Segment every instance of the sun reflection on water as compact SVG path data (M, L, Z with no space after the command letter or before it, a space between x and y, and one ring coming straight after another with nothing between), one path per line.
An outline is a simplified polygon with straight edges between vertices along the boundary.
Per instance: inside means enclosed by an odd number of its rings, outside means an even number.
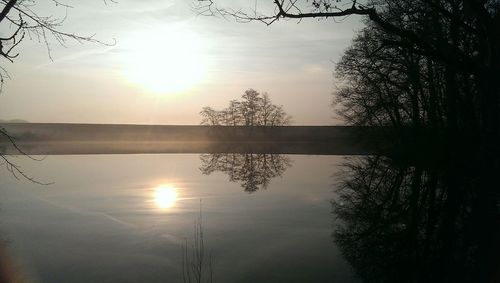
M156 205L160 208L164 209L172 207L176 203L177 199L177 191L175 187L171 185L163 185L156 188L154 194L154 198Z

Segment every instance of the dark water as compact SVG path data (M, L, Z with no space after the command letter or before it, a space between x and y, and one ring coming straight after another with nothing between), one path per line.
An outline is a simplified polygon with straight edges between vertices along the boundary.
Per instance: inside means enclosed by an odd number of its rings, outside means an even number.
M54 181L52 185L42 186L16 181L3 170L0 187L1 199L0 219L2 236L7 242L7 247L25 275L36 282L183 282L183 249L187 248L190 256L194 250L191 246L198 234L195 230L201 212L205 261L202 268L212 270L213 282L357 282L353 270L341 254L332 237L335 220L332 214L332 202L336 197L333 185L343 158L332 156L249 156L211 156L166 154L162 155L116 155L50 156L41 162L16 160L26 172L36 172L35 177L42 181ZM235 161L227 171L220 162ZM207 264L210 255L212 259L211 269Z

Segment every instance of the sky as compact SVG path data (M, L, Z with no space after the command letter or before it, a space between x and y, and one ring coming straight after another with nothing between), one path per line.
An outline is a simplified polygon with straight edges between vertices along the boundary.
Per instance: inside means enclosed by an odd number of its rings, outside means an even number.
M171 124L176 125L200 124L199 112L205 105L222 110L231 99L238 99L249 88L268 93L275 104L282 105L293 118L293 125L339 125L343 122L336 118L331 104L336 83L333 73L335 65L361 26L360 18L351 17L338 22L331 20L281 20L269 26L256 22L242 24L230 19L199 16L192 8L193 0L120 0L115 3L92 0L87 1L67 0L74 7L67 11L67 18L60 30L81 35L91 35L105 43L117 42L111 46L92 43L67 42L63 47L49 37L50 57L46 46L35 39L26 38L17 49L20 54L13 63L3 60L0 65L7 69L11 78L5 82L0 98L0 119L22 119L30 122L69 123ZM41 15L64 17L66 10L50 0L41 1L33 8ZM254 1L218 1L219 5L238 8L255 5ZM272 5L271 0L261 0L256 3L264 10Z

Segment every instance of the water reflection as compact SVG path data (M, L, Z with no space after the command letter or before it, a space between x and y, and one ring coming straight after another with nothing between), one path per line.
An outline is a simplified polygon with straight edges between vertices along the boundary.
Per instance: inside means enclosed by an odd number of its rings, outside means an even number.
M156 188L154 194L154 199L157 206L162 209L166 209L172 207L176 203L177 199L177 191L175 187L171 185L163 185Z
M287 156L279 154L250 154L221 153L217 154L202 154L200 157L202 164L199 168L203 174L208 175L218 171L228 175L230 181L240 183L246 192L254 192L260 189L267 189L272 179L281 176L292 164L291 159Z
M471 159L465 158L459 160L440 162L436 160L415 163L408 160L396 160L385 157L365 157L350 160L346 165L347 169L338 187L338 196L333 202L334 213L337 221L333 236L344 255L365 282L498 282L499 252L499 224L498 209L495 205L498 195L483 195L477 181L478 171Z
M71 155L49 156L42 167L22 159L20 164L28 170L40 167L39 176L54 176L55 183L43 189L27 182L19 182L6 177L7 172L0 172L4 184L0 188L2 198L0 218L2 230L11 242L8 247L13 257L23 261L23 269L36 282L183 282L181 266L200 266L195 246L206 246L202 270L210 271L210 251L213 251L214 282L353 282L351 269L331 241L330 187L332 164L337 164L339 158L328 156L293 156L294 163L280 181L271 179L269 193L257 193L250 195L228 180L227 175L215 173L205 177L198 168L200 164L199 155L163 155ZM155 198L161 187L171 187L177 194L177 201L169 208L163 210ZM203 199L203 229L192 226L200 213L199 199ZM208 278L208 271L204 276L204 283Z

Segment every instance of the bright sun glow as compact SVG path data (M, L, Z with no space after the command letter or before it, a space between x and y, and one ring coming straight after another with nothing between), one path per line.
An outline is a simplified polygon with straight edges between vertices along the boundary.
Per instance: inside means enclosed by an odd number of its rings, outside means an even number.
M157 206L164 209L172 207L175 203L177 199L177 192L174 186L166 185L165 186L161 186L155 189L154 195L154 199Z
M158 29L142 32L132 35L127 39L123 41L123 46L127 51L123 53L122 62L124 63L123 72L128 80L148 90L161 94L169 94L183 91L188 89L203 79L206 69L206 61L203 52L203 47L202 40L197 36L185 29Z

